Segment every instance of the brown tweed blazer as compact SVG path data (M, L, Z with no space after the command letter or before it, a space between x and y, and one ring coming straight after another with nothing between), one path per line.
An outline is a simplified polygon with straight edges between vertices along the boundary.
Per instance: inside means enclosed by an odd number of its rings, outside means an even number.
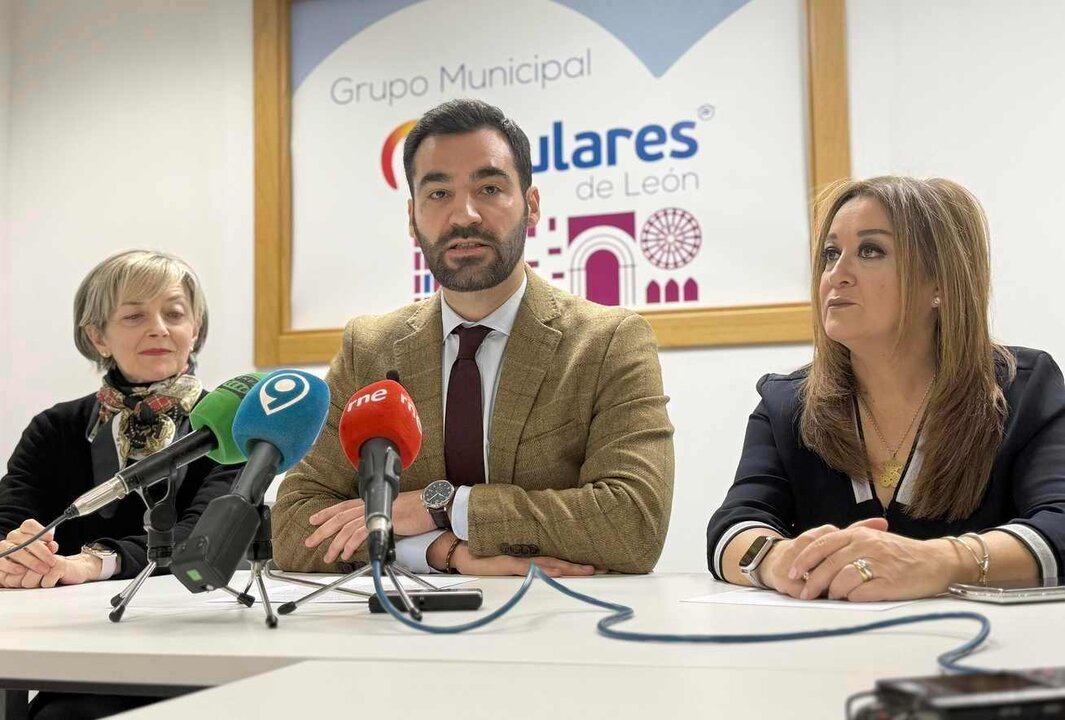
M489 483L472 488L469 507L470 549L474 555L544 555L627 573L649 573L660 556L670 517L674 468L672 426L668 419L655 338L646 320L631 311L600 306L554 288L528 268L528 285L505 350L493 413L489 451ZM443 448L442 329L440 295L385 315L354 318L346 327L342 346L326 375L333 402L326 425L314 448L284 478L273 511L274 558L281 568L294 571L336 572L343 567L323 561L328 541L309 551L302 542L313 530L308 516L337 502L358 496L355 474L338 442L338 425L344 403L358 389L396 370L419 410L424 432L421 453L401 477L401 491L417 490L445 476Z

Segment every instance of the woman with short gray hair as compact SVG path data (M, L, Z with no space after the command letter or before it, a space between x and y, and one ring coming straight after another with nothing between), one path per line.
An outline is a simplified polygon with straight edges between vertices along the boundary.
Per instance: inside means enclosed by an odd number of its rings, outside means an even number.
M89 395L56 405L33 418L13 452L0 488L0 552L32 537L83 493L104 482L135 461L159 451L189 432L188 415L205 392L195 372L195 359L207 336L207 306L199 280L186 262L165 253L137 250L112 255L91 270L74 294L74 340L78 351L104 372L101 388ZM114 578L133 578L145 567L147 538L143 526L144 502L134 493L92 515L70 520L20 552L0 560L0 586L8 588L46 588ZM239 466L220 466L206 457L185 466L175 478L177 515L174 539L179 544L188 534L210 500L228 491ZM99 717L132 706L123 698L96 697L88 713L73 696L42 692L31 707L31 717ZM147 489L154 501L166 492L165 485Z

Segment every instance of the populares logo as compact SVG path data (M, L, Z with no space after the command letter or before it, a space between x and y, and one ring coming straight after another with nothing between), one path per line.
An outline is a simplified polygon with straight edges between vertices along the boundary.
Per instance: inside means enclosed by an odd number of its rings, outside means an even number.
M665 159L685 159L693 157L698 151L699 145L693 133L697 123L690 120L682 120L669 125L650 123L638 128L614 127L601 132L593 130L569 132L562 121L552 123L550 133L540 135L532 144L533 156L533 173L551 170L564 172L570 169L589 169L614 166L627 159L651 164Z
M626 158L643 163L653 163L668 159L676 160L692 158L699 152L699 143L694 134L696 123L691 120L681 120L669 125L650 123L639 128L615 127L603 131L585 130L573 133L567 131L563 121L552 122L550 132L538 136L531 142L533 174L546 171L565 172L571 169L581 170L615 166ZM386 138L381 151L381 169L386 183L393 189L399 189L394 170L394 154L396 149L412 130L416 121L411 120L398 125Z
M394 171L394 153L396 148L403 141L413 128L417 121L411 120L400 124L388 135L382 147L381 156L381 169L386 183L393 189L397 190L398 186Z
M274 377L260 388L259 399L262 407L266 415L272 415L296 404L309 393L310 385L306 379L295 373L281 373Z

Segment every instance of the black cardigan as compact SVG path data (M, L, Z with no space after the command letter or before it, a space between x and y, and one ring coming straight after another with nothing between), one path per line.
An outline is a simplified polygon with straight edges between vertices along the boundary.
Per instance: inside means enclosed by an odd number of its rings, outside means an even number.
M34 417L24 432L9 461L7 473L0 482L0 538L19 526L25 519L32 518L44 525L62 513L74 499L94 486L92 458L86 435L95 405L95 393L76 400L58 404ZM115 578L132 578L145 567L147 538L144 528L145 503L137 494L132 493L116 503L114 515L108 518L98 513L69 520L57 528L55 536L61 555L76 555L84 545L97 541L114 549L121 555L121 567ZM210 500L227 492L242 465L222 466L205 457L188 465L176 499L178 523L174 530L175 544L185 539ZM162 484L149 489L165 488Z
M920 539L999 529L1012 533L1032 551L1044 577L1058 576L1065 553L1065 387L1060 370L1048 353L1020 347L1009 349L1017 359L1017 376L1004 390L1009 409L1005 430L983 500L970 518L955 522L911 518L905 508L922 460L919 446L912 452L894 497L885 512L868 478L852 478L829 467L819 456L802 444L799 429L801 406L799 392L806 368L789 375L765 375L756 384L762 400L749 419L742 455L733 484L720 508L713 514L707 529L707 556L709 569L717 579L724 579L720 561L725 547L737 533L753 527L771 528L788 538L827 523L842 527L864 518L885 516L891 532Z

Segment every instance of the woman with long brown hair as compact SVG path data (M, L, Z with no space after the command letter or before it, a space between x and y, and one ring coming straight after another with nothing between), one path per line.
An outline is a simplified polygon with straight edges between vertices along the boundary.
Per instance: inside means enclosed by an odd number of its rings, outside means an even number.
M827 597L859 601L927 597L945 591L950 582L1057 577L1065 551L1065 388L1059 368L1046 352L994 344L989 333L990 262L987 223L979 203L967 190L949 180L884 177L839 183L824 198L813 249L814 360L792 375L765 375L757 384L762 400L750 418L736 480L708 526L708 566L717 579L769 588L799 598Z

